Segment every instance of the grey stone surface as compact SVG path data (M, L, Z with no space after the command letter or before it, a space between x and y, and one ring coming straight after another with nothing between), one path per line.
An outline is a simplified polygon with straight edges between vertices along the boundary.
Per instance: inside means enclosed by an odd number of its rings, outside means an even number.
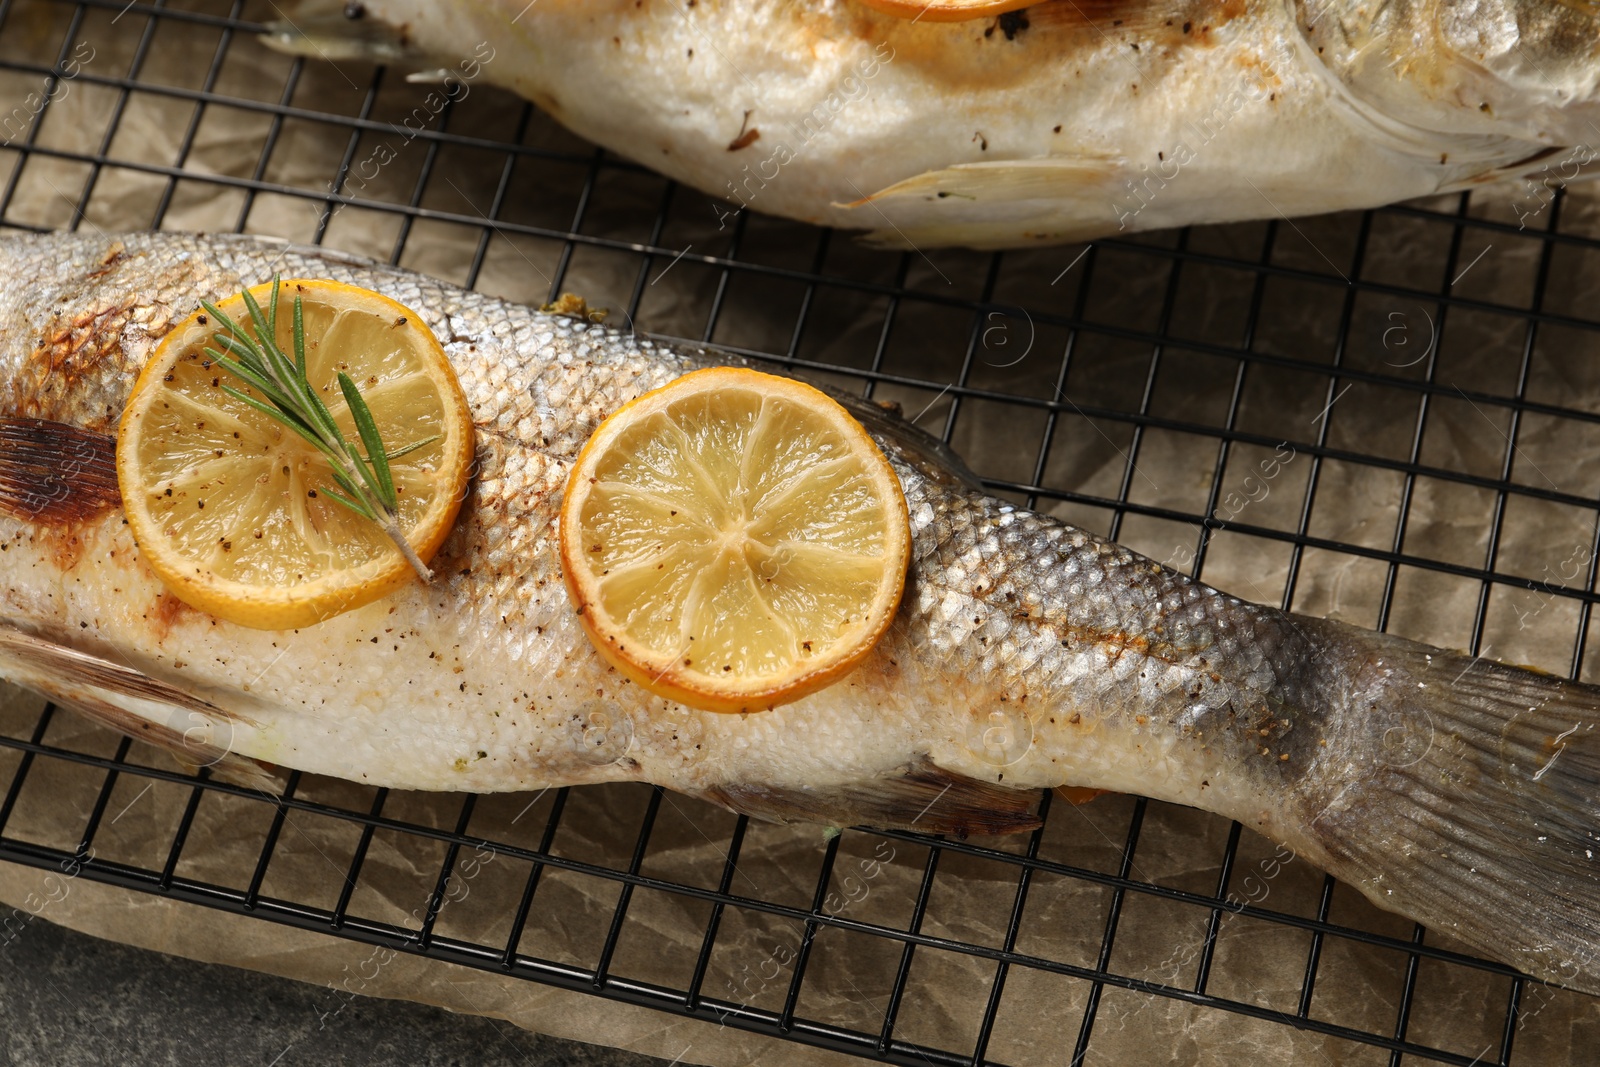
M405 1002L358 998L327 1026L319 1029L317 1012L326 1002L325 991L316 986L222 966L197 963L86 936L36 919L0 953L0 1067L97 1067L101 1065L211 1067L375 1067L400 1063L409 1067L548 1067L664 1067L666 1061L529 1033L501 1021L461 1015Z

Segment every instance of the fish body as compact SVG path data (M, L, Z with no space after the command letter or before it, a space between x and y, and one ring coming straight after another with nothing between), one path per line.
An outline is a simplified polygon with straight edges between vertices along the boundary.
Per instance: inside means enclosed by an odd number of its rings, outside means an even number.
M999 248L1056 243L1186 224L1288 216L1372 206L1530 175L1521 213L1537 214L1552 187L1593 171L1600 156L1600 10L1593 0L1410 0L1376 5L1352 0L1053 0L1016 11L953 23L884 12L859 0L647 0L458 0L452 3L382 0L339 6L312 0L268 38L272 44L313 57L409 58L442 65L441 99L458 97L478 77L521 93L578 134L718 198L709 208L722 218L744 208L867 233L886 245Z
M566 475L596 424L630 399L717 359L569 317L554 316L364 260L242 237L28 235L0 240L0 272L37 281L0 290L0 674L142 738L238 772L266 763L399 789L499 791L623 781L650 782L760 817L977 834L1032 828L1037 790L1060 785L1129 792L1218 812L1287 845L1375 899L1535 974L1600 992L1599 689L1237 600L1072 526L983 495L936 442L864 403L850 403L891 460L908 502L913 546L904 599L888 635L857 668L829 688L769 712L739 716L702 712L655 697L612 670L586 639L560 574L556 523ZM477 438L477 471L455 527L432 564L437 577L303 630L270 632L243 628L183 606L148 571L122 517L109 444L136 375L162 337L205 299L219 300L272 273L337 280L377 290L413 309L441 340L471 406Z

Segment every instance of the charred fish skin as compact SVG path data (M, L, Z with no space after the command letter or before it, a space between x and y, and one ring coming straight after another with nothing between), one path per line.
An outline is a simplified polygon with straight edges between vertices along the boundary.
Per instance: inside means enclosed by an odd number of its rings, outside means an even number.
M14 445L0 454L0 673L119 728L189 752L197 762L252 759L389 787L491 791L638 779L707 798L759 817L977 834L1034 827L1033 790L1067 784L1137 793L1222 813L1292 847L1371 898L1539 976L1600 992L1600 872L1593 858L1600 818L1600 701L1594 688L1243 602L1080 530L974 491L926 440L865 405L854 405L893 462L909 503L914 553L900 615L879 648L841 682L791 705L750 717L702 713L656 698L619 678L590 647L562 587L554 534L565 475L595 425L627 400L717 358L514 305L367 261L242 237L30 235L0 240L0 271L41 281L0 291L0 426ZM479 438L478 478L435 567L442 578L297 632L250 631L182 607L144 567L104 478L106 449L135 376L162 336L204 299L220 299L277 272L375 288L415 310L442 341L472 407ZM38 475L52 451L64 457L55 474Z
M1594 170L1600 115L1600 10L1564 0L1418 0L1376 5L1352 0L1167 0L1161 3L1054 0L999 18L940 23L880 13L858 0L705 0L693 5L625 0L459 0L453 3L370 0L355 21L329 0L306 0L266 38L270 45L305 55L364 55L381 63L404 57L448 71L438 97L456 99L480 80L511 88L580 135L707 193L723 218L745 208L866 233L874 242L901 247L1024 247L1176 226L1364 208L1530 174L1564 183ZM352 192L376 176L355 168Z

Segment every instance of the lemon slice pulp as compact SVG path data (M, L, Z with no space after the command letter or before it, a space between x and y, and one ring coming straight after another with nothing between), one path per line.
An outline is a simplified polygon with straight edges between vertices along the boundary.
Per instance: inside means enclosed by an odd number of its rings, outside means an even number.
M738 367L695 371L624 406L598 427L570 473L560 518L560 546L566 582L591 640L609 662L652 692L706 711L760 711L797 699L838 679L871 651L895 615L904 585L910 541L906 504L893 469L866 431L835 400L803 383Z
M330 498L324 490L335 485L328 460L300 436L224 391L224 384L254 396L248 385L216 366L204 350L219 329L201 309L165 337L135 384L117 436L117 470L125 512L142 557L173 594L192 606L245 626L280 630L308 625L377 599L414 578L414 572L381 527ZM341 370L350 375L370 408L389 454L400 508L400 529L420 558L427 561L446 537L462 502L473 453L473 427L465 396L436 339L415 312L377 293L328 280L285 280L280 287L276 327L279 346L292 354L293 299L302 298L307 377L349 442L361 441L336 379ZM217 305L233 320L252 330L242 294ZM249 290L266 312L270 284ZM431 438L413 451L394 454Z

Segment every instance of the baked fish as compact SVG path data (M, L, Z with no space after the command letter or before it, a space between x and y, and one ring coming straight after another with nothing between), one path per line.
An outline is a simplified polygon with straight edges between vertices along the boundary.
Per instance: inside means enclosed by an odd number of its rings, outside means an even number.
M413 60L436 69L441 83L406 126L419 128L480 79L515 90L579 135L718 198L709 208L723 219L745 208L854 231L891 246L1032 247L1164 227L1364 208L1514 178L1525 179L1512 208L1525 222L1538 217L1558 186L1593 171L1600 156L1600 9L1595 0L1054 0L1025 7L1016 0L455 0L307 1L271 27L268 43L315 58ZM371 157L351 165L344 191L359 197L370 177Z
M363 260L241 236L19 236L0 239L0 275L31 280L0 289L0 675L195 762L266 779L263 763L400 789L510 791L610 781L650 782L765 819L987 835L1035 828L1038 790L1063 786L1136 793L1234 818L1394 909L1538 976L1600 994L1600 688L1241 601L1064 523L983 495L938 443L866 403L848 401L891 460L908 502L913 544L904 600L889 633L860 666L827 689L769 712L741 716L701 712L652 696L611 669L586 638L558 570L557 519L566 473L595 426L623 403L715 359L568 317L554 316ZM161 337L206 299L217 301L271 274L334 279L380 291L419 313L443 344L473 409L479 470L455 527L432 563L438 577L303 630L272 632L239 627L184 606L146 568L122 518L111 439L135 377Z

